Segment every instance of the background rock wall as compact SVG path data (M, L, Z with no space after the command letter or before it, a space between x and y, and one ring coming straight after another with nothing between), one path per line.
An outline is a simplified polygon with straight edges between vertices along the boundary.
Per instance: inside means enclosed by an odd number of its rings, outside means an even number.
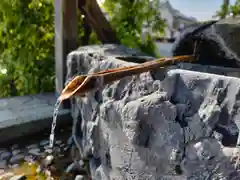
M72 116L78 123L78 139L84 151L83 156L87 156L90 160L91 172L94 180L129 180L133 179L140 180L181 179L238 179L240 175L238 168L234 168L237 155L237 145L240 123L239 103L240 97L240 80L237 78L211 74L201 72L214 72L218 74L228 74L238 76L237 70L212 67L207 68L200 65L179 64L168 68L131 77L126 77L95 92L89 92L85 98L73 97L72 102ZM68 55L68 79L78 74L83 74L116 67L133 65L136 63L120 60L120 58L138 62L144 59L153 59L138 51L121 46L110 45L92 46L82 47ZM192 71L183 69L192 69ZM203 71L198 72L193 70Z

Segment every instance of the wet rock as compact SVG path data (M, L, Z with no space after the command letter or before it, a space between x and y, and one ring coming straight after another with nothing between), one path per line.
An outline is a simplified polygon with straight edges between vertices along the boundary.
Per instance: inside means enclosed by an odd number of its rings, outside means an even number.
M73 144L74 144L73 137L71 136L67 141L67 145L70 146Z
M9 179L14 176L14 173L10 172L8 172L0 175L0 179L4 179L2 180L6 179Z
M11 146L11 148L12 150L18 148L20 146L17 144L15 144Z
M36 156L38 156L42 153L40 153L40 149L38 148L32 148L34 149L30 149L28 152L28 154Z
M66 145L64 144L60 144L59 147L62 148Z
M13 156L21 153L21 150L17 149L13 149L15 150L12 150L12 154Z
M14 164L9 166L12 168L16 168L19 167L19 164Z
M12 177L11 176L10 180L26 180L27 179L25 175L16 175Z
M24 154L19 154L14 156L8 161L12 164L17 164L21 162L23 159L24 161Z
M2 160L1 162L0 160L0 169L5 169L7 166L7 161L6 160Z
M182 32L180 36L175 42L173 48L173 56L192 54L193 52L195 42L198 41L199 45L197 50L198 56L198 60L191 63L198 63L204 65L210 65L226 67L230 67L239 68L240 56L240 51L239 49L240 43L238 40L240 28L240 22L239 24L240 17L239 16L235 17L230 17L217 21L211 21L204 23L198 23L188 27Z
M0 154L7 151L6 149L2 149L1 147L0 152Z
M52 154L53 152L53 150L51 149L45 149L44 153L45 152L49 154Z
M49 140L43 140L42 141L41 140L39 144L41 145L39 146L45 146L49 144Z
M31 149L39 147L38 146L38 144L32 144L28 146L27 145L27 149Z
M55 153L60 153L61 152L61 148L59 147L55 147L54 150Z
M55 141L56 146L57 145L59 145L63 142L60 140L59 140Z
M34 160L33 156L29 155L28 155L24 157L24 160L27 162L33 162Z
M2 160L8 159L13 155L9 152L5 151L6 152L1 153L0 158Z
M147 73L136 76L123 78L99 90L99 96L88 94L83 98L73 96L72 115L80 121L84 119L80 118L81 112L85 120L79 126L84 132L81 136L83 144L84 152L93 149L88 163L94 179L116 179L120 180L131 179L165 179L166 175L170 179L187 177L183 179L238 179L240 175L239 169L235 169L230 157L224 155L224 146L236 146L240 141L239 135L240 129L240 113L239 109L240 79L193 71L177 69L173 67L166 68L166 78L160 81L161 88L157 89L153 86L160 77ZM115 45L104 45L102 46L94 46L82 47L68 56L68 78L72 77L77 73L86 74L102 70L119 67L135 65L137 64L120 60L115 57L132 56L134 50ZM214 130L222 135L221 139L214 137ZM97 110L99 110L95 120L92 115ZM222 68L222 72L226 73L231 70ZM92 58L90 52L97 57ZM205 67L198 65L200 69ZM88 49L87 53L84 49Z
M43 165L43 167L47 167L53 164L54 159L53 155L49 155L44 159L43 160L41 164Z
M75 180L84 180L84 176L81 175L77 175L75 178Z

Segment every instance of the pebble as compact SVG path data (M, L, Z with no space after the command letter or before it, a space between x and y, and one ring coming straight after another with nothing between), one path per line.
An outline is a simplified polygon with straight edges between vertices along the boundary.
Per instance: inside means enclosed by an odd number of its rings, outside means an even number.
M10 166L12 167L10 168L15 168L19 167L19 164L15 164Z
M69 147L67 146L63 148L64 153L65 152L69 150Z
M49 144L49 140L44 140L40 141L39 145L40 143L40 146L44 146L48 144Z
M63 142L61 140L57 140L55 143L57 145L59 145Z
M73 142L73 137L71 136L67 141L67 143L70 147L72 145L74 141Z
M1 175L5 172L4 169L0 169L0 175Z
M0 158L2 160L4 160L10 158L12 154L10 152L4 151L6 152L1 153Z
M14 149L12 152L13 155L16 155L21 153L21 150L17 149Z
M12 150L18 148L18 144L15 144L11 146L11 148Z
M54 152L60 153L61 152L61 148L57 147L55 149L54 147Z
M17 155L12 157L9 161L11 164L16 164L20 163L21 160L24 160L24 154L19 154Z
M81 175L77 175L75 178L75 180L84 180L84 176Z
M28 155L24 157L24 160L27 162L33 162L34 160L32 156L30 155Z
M7 166L7 161L6 160L2 160L1 162L0 160L0 169L5 169Z
M45 152L49 154L52 154L53 150L51 149L45 149Z
M45 158L44 163L44 164L47 168L47 166L51 165L54 159L55 158L51 155L49 155Z
M44 148L45 149L50 149L50 146L49 145L45 145Z
M12 177L11 176L10 180L26 180L27 179L25 175L16 175Z
M31 149L36 148L39 146L36 144L32 144L28 146L27 145L27 149Z
M3 180L7 178L9 179L10 177L14 176L14 173L10 172L6 173L5 173L1 175L0 174L0 179L2 180L3 178Z
M0 149L0 154L8 150L5 149Z
M34 149L30 149L28 152L28 154L36 156L38 156L42 153L40 153L40 149L38 148L32 148Z

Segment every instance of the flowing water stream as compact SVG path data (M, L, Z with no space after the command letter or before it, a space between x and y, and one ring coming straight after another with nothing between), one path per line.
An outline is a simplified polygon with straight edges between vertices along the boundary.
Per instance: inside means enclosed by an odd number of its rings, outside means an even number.
M53 120L51 128L51 131L49 139L49 147L51 148L55 147L54 146L55 130L57 121L57 118L60 106L61 106L61 102L58 98L54 107Z

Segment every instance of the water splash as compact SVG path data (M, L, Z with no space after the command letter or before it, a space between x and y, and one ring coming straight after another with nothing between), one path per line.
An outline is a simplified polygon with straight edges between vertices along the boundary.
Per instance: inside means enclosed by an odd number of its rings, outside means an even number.
M49 139L49 147L52 148L53 148L54 145L55 131L57 121L57 117L61 103L60 99L57 99L56 103L54 107L53 120L51 128L51 133Z

